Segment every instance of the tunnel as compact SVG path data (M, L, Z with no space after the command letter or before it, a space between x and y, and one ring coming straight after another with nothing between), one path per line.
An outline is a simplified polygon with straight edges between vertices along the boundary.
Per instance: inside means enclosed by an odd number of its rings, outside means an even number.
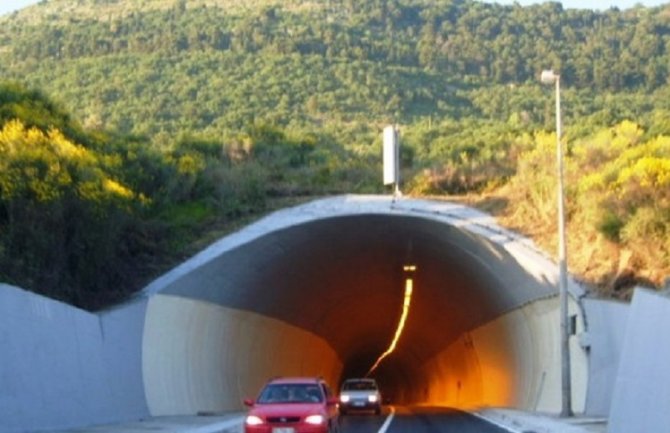
M556 286L557 272L555 264L524 237L496 225L492 217L461 204L384 196L337 196L278 211L222 239L151 283L140 295L148 300L142 340L142 375L147 404L152 415L173 415L240 409L243 397L254 397L266 380L278 376L323 376L335 390L345 378L369 375L377 379L384 399L394 404L442 405L464 409L491 406L540 411L560 410L559 306ZM578 411L584 406L587 378L587 351L571 338L573 407ZM372 372L368 371L394 339L402 313L408 279L413 289L405 323L394 350ZM579 303L581 288L570 278L570 311L576 335L585 326Z

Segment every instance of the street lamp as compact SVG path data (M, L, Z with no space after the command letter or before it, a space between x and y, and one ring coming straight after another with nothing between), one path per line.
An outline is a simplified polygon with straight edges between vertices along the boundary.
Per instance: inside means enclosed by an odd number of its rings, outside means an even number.
M561 116L560 93L560 75L551 70L543 70L540 78L542 83L549 84L555 83L556 114L557 158L558 198L558 228L559 246L558 250L559 262L559 287L560 309L561 351L562 408L561 413L562 418L573 416L571 400L571 379L568 322L568 302L566 249L564 185L563 166L563 151L561 143Z

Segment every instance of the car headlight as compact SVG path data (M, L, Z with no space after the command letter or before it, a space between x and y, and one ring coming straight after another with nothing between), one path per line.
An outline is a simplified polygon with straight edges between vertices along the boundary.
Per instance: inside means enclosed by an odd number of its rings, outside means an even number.
M350 396L348 395L341 395L340 400L341 402L346 403L350 401Z
M305 423L312 425L320 425L324 423L325 419L323 415L316 414L318 415L311 415L306 417L305 419Z
M255 415L248 415L246 418L245 422L247 425L254 426L263 424L263 420L259 417Z
M378 401L378 396L376 395L372 395L368 396L368 401L372 403L374 403Z

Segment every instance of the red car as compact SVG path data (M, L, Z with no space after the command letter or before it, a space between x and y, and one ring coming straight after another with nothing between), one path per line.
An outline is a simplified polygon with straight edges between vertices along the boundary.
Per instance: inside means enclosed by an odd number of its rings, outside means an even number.
M245 399L244 404L250 408L246 417L244 425L245 433L339 433L338 400L332 393L330 388L324 380L319 378L277 378L267 383L256 400Z

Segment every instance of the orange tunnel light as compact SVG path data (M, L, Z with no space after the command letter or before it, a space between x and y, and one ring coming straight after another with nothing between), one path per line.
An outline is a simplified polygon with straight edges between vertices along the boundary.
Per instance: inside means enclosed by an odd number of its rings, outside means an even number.
M395 349L398 341L402 334L409 312L413 290L413 281L411 278L407 278L405 284L405 290L403 306L403 310L393 339L387 350L381 354L374 364L367 373L366 376L372 374L382 361L385 358L391 354Z

